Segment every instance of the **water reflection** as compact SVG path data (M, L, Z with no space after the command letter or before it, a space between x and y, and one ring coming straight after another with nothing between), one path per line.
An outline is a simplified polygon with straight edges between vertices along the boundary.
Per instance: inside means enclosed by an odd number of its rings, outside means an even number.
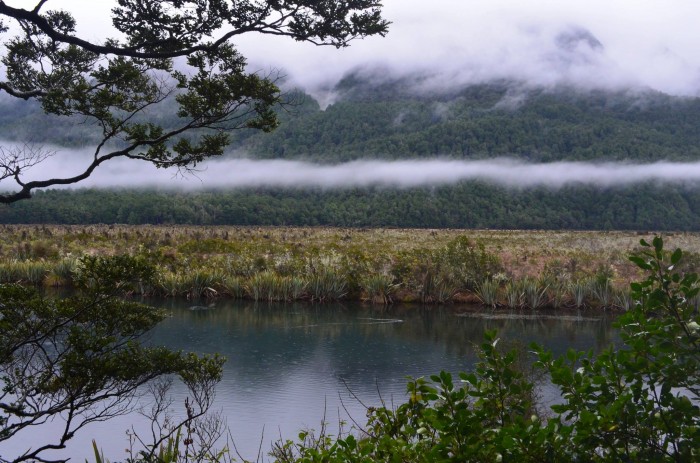
M261 304L221 301L211 306L193 307L192 303L168 300L159 302L170 315L150 336L149 343L203 353L220 353L228 358L223 379L217 390L217 404L226 416L237 446L245 458L254 459L264 430L263 449L280 436L291 438L303 427L317 428L324 415L333 425L339 418L347 419L346 412L363 424L366 412L357 399L368 405L379 406L381 398L390 403L404 402L406 376L426 376L442 370L456 372L469 369L475 360L475 345L481 343L484 331L496 329L502 338L528 344L534 340L560 354L570 348L599 350L614 341L615 335L609 319L575 315L563 318L506 316L478 317L463 309L434 307L426 308L400 306L388 308L380 308L351 304L321 305L291 304ZM112 461L123 459L126 440L123 431L139 418L133 415L92 427L77 435L70 447L70 456L79 461L90 457L91 439L95 438Z
M368 405L378 405L381 397L399 402L404 400L406 376L425 376L444 370L454 372L469 369L475 359L475 346L481 342L485 330L498 330L502 338L527 344L536 340L559 354L569 348L598 350L612 342L615 336L609 319L575 315L562 318L505 316L485 318L462 313L453 307L424 309L416 307L375 308L359 305L264 304L219 302L213 307L195 309L181 302L170 301L166 306L171 315L154 333L152 342L178 348L208 353L219 352L228 358L224 378L218 392L218 400L227 415L238 445L249 458L257 449L263 427L267 430L266 444L280 435L291 438L303 426L317 427L324 414L334 417L345 409L359 421L364 422L365 411L352 394Z

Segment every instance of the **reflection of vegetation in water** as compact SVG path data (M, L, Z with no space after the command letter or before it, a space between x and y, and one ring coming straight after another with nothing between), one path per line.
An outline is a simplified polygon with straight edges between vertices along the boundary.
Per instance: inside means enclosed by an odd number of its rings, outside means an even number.
M292 346L309 350L319 340L346 342L358 338L370 342L386 340L415 345L429 345L451 354L467 356L473 354L473 345L478 344L485 330L497 329L505 337L524 341L546 339L562 350L570 346L594 346L595 350L605 346L614 340L609 320L572 316L562 318L549 316L526 318L511 316L498 318L475 316L475 312L459 313L452 308L423 308L401 305L384 308L348 303L341 305L278 304L220 301L210 310L190 310L179 301L166 301L172 316L162 334L175 343L189 338L180 331L195 327L206 331L208 338L228 339L232 335L259 339L262 346L283 350L291 355ZM245 361L237 357L236 362Z

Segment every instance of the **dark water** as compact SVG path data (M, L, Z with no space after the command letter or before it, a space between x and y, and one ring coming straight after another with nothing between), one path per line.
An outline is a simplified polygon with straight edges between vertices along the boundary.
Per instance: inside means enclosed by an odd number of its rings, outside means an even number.
M347 414L364 424L365 412L358 399L366 405L378 405L381 399L389 403L405 401L406 376L425 376L444 370L455 372L470 369L475 359L474 346L482 342L484 330L496 329L502 339L528 343L536 341L561 354L570 347L577 349L602 349L616 338L609 319L581 314L568 314L564 317L523 317L505 314L489 317L465 316L455 307L422 309L417 307L372 308L354 304L336 305L276 305L245 303L217 302L215 306L193 310L190 303L168 301L165 306L172 315L153 332L150 342L172 348L205 353L220 353L228 359L223 378L217 390L216 406L226 417L237 447L245 458L254 459L261 444L264 451L278 437L292 438L303 428L318 428L323 417L333 425L340 419L348 420ZM112 462L124 458L126 439L124 432L132 421L139 421L132 416L91 427L75 438L70 451L80 461L89 456L91 439L95 438ZM182 388L176 390L176 405L182 402Z

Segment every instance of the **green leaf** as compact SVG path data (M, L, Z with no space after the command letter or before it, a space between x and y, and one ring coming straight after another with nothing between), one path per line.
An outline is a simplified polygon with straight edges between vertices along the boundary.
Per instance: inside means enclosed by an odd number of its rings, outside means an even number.
M671 257L671 262L673 265L677 264L680 260L682 256L682 252L681 249L677 248L673 253Z

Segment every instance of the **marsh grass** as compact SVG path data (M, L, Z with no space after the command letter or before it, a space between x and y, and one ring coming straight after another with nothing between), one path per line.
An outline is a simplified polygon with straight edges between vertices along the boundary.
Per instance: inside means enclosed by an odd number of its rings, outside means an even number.
M244 286L247 291L248 296L255 301L279 301L286 302L298 300L304 297L307 284L303 279L295 277L279 275L272 271L267 270L253 275Z
M346 296L347 292L347 279L343 274L336 270L332 269L322 268L309 276L307 289L312 302L326 302L339 300Z
M570 305L571 297L569 291L568 292L569 287L567 283L562 281L556 281L550 285L551 303L554 308L562 308L566 307Z
M134 288L134 292L143 292L174 297L215 297L254 298L248 287L251 279L263 272L270 272L280 278L269 297L281 300L308 300L362 299L382 304L392 301L418 301L433 303L474 300L479 292L492 304L481 285L490 279L498 281L502 291L498 301L510 309L542 304L554 307L584 307L621 306L617 291L640 277L637 268L626 259L628 255L638 249L639 236L635 233L604 232L368 229L257 227L130 226L122 225L62 226L0 225L0 281L51 286L71 286L72 261L84 255L104 255L125 254L142 257L157 266L159 284L153 288ZM700 256L700 234L680 233L664 238L670 247L682 247L689 255ZM525 294L524 283L544 276L549 276L547 294L541 295L542 288ZM589 286L602 275L607 277L609 288ZM700 257L687 264L700 269ZM507 280L496 279L497 274L509 275Z
M180 283L179 290L179 294L184 294L187 299L194 299L203 298L208 299L217 297L219 294L215 287L221 286L222 277L219 275L206 270L200 270L185 275L181 275L178 281Z
M43 261L35 262L12 260L0 264L0 283L22 283L32 285L42 285L49 273L50 269L50 265Z
M601 308L610 308L613 304L613 287L610 280L606 279L602 280L594 280L590 285L590 291L595 305Z
M578 309L584 308L586 306L588 297L591 292L591 288L592 282L590 279L579 279L569 283L569 292L573 300L574 307Z
M393 296L399 286L393 282L393 278L391 275L381 274L371 274L362 278L360 284L363 294L363 300L375 304L388 305L393 303Z
M161 272L158 278L157 287L157 295L169 297L176 297L185 294L185 291L181 276L172 272Z
M630 291L626 289L619 289L614 292L614 306L624 311L629 311L633 306L634 302L631 295Z
M510 309L517 309L521 308L524 304L524 298L525 296L522 281L518 280L510 280L506 282L503 290L504 298L506 307Z
M71 286L73 283L77 268L78 260L69 256L68 258L63 258L54 265L51 270L48 277L50 286Z
M523 289L525 301L525 305L529 308L535 310L545 306L549 301L547 295L548 294L549 284L545 281L541 279L529 278L525 278L523 281Z
M476 292L477 297L481 300L482 304L490 308L496 308L499 304L499 300L500 286L498 281L491 279L487 279L483 281L478 286Z
M431 303L444 304L452 301L458 290L458 286L450 276L443 273L436 274L430 271L424 275L422 284L420 288L420 299L422 303Z
M243 278L237 276L231 275L227 275L220 282L222 293L232 298L237 299L244 299L247 293L245 284Z

